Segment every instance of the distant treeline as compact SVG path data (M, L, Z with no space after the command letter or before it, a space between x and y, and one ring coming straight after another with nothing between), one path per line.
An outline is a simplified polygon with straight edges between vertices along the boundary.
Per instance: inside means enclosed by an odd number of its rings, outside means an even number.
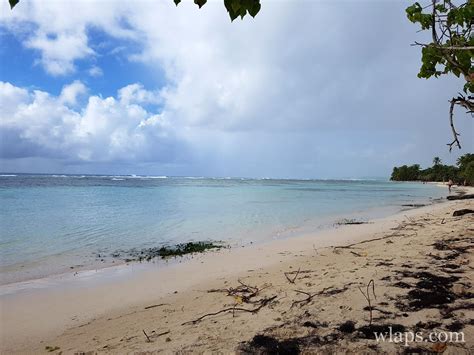
M391 180L396 181L434 181L439 182L452 180L455 184L466 185L474 185L474 154L468 153L458 158L456 166L446 165L443 164L438 156L433 159L433 166L426 169L420 169L420 165L416 164L409 166L405 165L398 167L394 167L391 177Z

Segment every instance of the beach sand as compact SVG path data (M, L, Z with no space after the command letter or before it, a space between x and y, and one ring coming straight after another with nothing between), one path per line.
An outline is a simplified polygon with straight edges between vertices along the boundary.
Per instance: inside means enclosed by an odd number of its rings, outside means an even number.
M84 272L0 287L1 325L1 353L8 353L114 353L237 352L326 352L402 352L409 348L442 351L446 354L467 354L474 350L474 303L472 298L474 214L453 217L453 211L465 208L474 209L474 200L445 202L410 210L365 224L341 226L334 229L250 247L223 250L190 257L163 267L133 264L91 272ZM431 333L455 331L464 333L464 342L413 342L409 344L371 340L376 325L383 332L391 325L393 330L421 332L425 338ZM369 328L370 310L364 294L371 279L375 288L369 287L373 327Z

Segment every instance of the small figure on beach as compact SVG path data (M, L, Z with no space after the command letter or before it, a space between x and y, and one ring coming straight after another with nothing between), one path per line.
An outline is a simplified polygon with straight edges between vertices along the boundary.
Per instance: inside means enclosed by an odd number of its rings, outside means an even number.
M448 188L450 194L451 192L451 188L454 183L453 182L450 178L448 182L447 183Z

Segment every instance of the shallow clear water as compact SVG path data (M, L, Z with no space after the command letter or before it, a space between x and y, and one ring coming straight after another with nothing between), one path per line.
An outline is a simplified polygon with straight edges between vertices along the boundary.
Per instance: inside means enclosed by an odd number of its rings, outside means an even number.
M400 209L402 204L427 201L447 195L445 190L435 186L416 183L399 183L383 181L260 180L250 179L175 178L127 176L2 175L0 181L0 266L2 270L2 283L12 280L7 274L14 272L16 278L38 277L59 271L72 264L86 265L97 262L96 252L108 255L119 249L151 247L193 240L221 240L234 244L264 241L273 238L287 237L296 232L314 230L333 223L336 218L356 216L367 218L385 215Z

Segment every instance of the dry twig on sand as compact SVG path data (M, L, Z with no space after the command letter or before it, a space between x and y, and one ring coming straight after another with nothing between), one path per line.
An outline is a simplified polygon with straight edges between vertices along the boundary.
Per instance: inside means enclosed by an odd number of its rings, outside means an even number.
M256 286L251 286L246 284L239 280L237 281L240 285L234 288L232 287L225 289L213 289L206 291L209 293L222 292L227 293L227 295L232 297L237 298L243 303L255 303L260 301L254 301L251 299L258 295L263 290L269 287L271 285L265 285L260 288Z
M284 274L287 280L292 284L294 284L300 272L301 267L300 269L299 267L294 277L292 278L291 279L288 275L293 273L295 272L284 272Z
M306 295L308 297L304 298L306 299L293 301L292 305L291 305L290 309L297 305L301 305L299 306L301 307L307 304L312 301L312 300L315 296L323 294L328 288L324 288L323 290L312 294L308 292L300 290L294 290L295 292Z
M145 336L147 340L147 342L151 342L150 338L149 337L145 331L146 330L142 330L142 331Z
M371 303L370 292L370 285L372 285L372 293L374 297L374 299L376 299L375 290L375 286L374 281L372 278L367 285L366 288L366 293L359 287L358 287L360 291L366 299L368 303L369 311L369 328L372 324L373 316L372 314L373 312L373 308Z
M205 318L211 316L217 315L222 313L231 312L232 312L234 315L236 311L239 311L251 313L255 314L256 313L261 309L273 301L278 297L276 295L268 298L263 298L257 302L261 304L259 306L254 308L255 309L250 309L235 307L230 307L216 312L210 313L205 314L198 318L197 319L182 323L182 325L193 324L199 323L201 321Z
M151 309L157 307L165 306L166 305L170 305L166 303L162 303L160 304L156 304L144 307L145 310Z

